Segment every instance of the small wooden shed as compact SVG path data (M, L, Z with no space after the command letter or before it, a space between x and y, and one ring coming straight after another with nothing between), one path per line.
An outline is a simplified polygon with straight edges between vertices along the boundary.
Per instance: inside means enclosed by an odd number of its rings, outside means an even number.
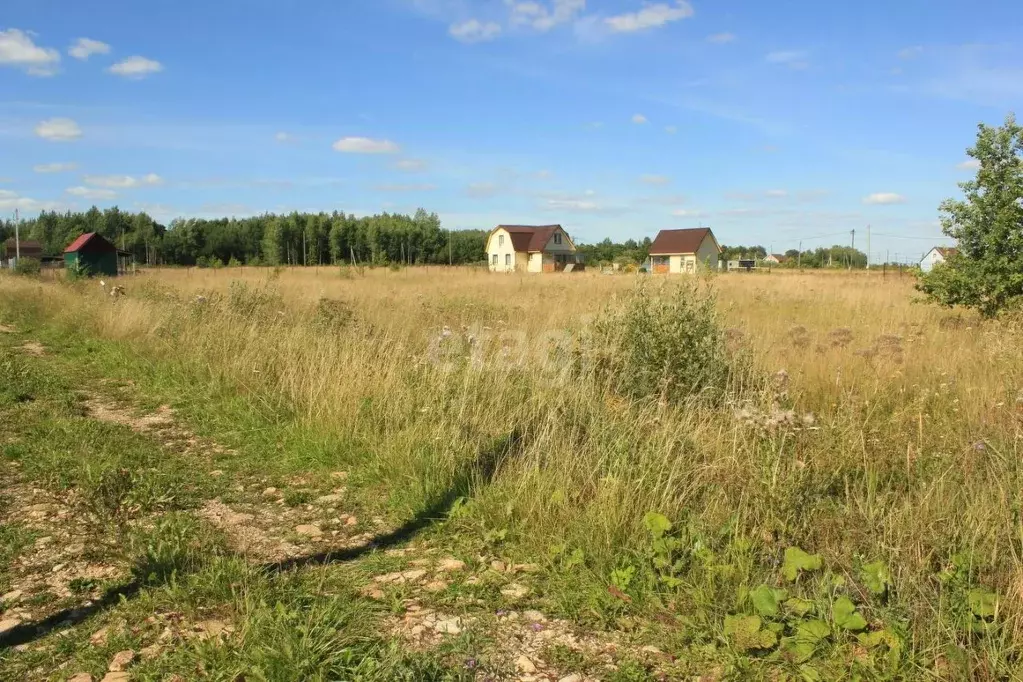
M89 275L99 275L116 276L118 272L118 250L115 245L98 233L92 232L83 234L73 241L64 251L65 264L67 268L76 268Z

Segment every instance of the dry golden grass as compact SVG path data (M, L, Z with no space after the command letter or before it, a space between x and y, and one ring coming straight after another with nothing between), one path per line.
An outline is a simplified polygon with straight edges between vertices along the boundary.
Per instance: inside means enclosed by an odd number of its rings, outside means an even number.
M627 401L559 372L586 323L615 297L634 288L637 276L587 273L567 276L494 275L469 269L429 268L358 271L324 267L303 269L156 270L126 281L127 297L110 302L93 282L79 290L4 282L71 324L107 338L128 342L147 357L186 367L182 376L241 394L293 417L297 427L319 434L345 460L356 461L398 511L414 510L445 489L458 465L512 432L524 435L522 451L474 501L459 523L467 535L505 528L524 555L543 556L556 545L583 548L594 571L604 574L644 540L640 520L649 510L692 523L694 531L712 536L730 523L730 534L752 542L745 555L738 582L751 586L769 579L771 559L792 544L822 554L833 571L853 576L858 563L882 559L891 567L900 590L898 612L911 620L917 646L929 649L968 639L950 623L951 598L934 577L959 553L971 556L971 581L999 591L1014 651L1023 610L1022 540L1023 336L1011 322L991 322L914 302L913 278L876 273L785 273L715 276L707 282L718 294L720 317L733 339L750 347L764 376L785 370L785 399L801 420L763 430L738 417L739 404L717 409ZM679 597L700 607L726 597L712 592ZM774 396L766 394L745 409L764 410ZM678 281L653 278L652 285L673 287ZM322 467L338 464L320 452Z

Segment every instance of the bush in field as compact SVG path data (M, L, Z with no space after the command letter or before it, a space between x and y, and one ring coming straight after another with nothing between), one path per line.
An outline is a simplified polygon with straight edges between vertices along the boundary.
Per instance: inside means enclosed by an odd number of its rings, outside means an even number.
M958 251L943 264L922 276L917 286L932 300L946 306L957 305L975 309L990 318L1023 298L1023 128L1011 114L1002 127L980 125L976 145L967 152L980 163L976 179L960 184L966 200L948 200L941 204L943 232L958 241Z
M39 260L31 258L22 258L17 260L14 270L18 274L32 276L39 275L41 271L41 263Z
M655 286L643 284L605 310L594 323L585 356L595 376L615 391L631 398L654 398L675 404L696 397L718 401L751 372L749 359L728 349L726 331L717 314L715 298L706 286L692 280L676 285Z

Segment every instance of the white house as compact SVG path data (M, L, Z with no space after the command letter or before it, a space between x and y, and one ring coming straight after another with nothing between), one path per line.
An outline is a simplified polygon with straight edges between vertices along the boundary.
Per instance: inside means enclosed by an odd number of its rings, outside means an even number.
M687 229L661 230L652 243L649 252L652 273L676 274L681 273L694 273L699 266L717 270L721 249L710 228Z
M577 263L576 248L567 232L559 225L535 226L509 225L500 225L493 229L488 236L486 247L489 269L493 272L511 272L515 271L536 272L555 272L564 270L568 265Z
M957 253L957 249L949 247L942 247L938 246L931 249L920 261L920 268L922 272L930 272L934 266L944 263L948 257Z

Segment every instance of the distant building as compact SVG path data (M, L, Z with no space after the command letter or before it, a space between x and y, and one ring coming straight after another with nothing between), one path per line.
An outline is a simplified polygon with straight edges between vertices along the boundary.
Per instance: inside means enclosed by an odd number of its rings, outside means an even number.
M776 265L780 265L784 263L788 260L788 257L782 254L768 254L763 260L764 263L772 264Z
M722 250L712 232L709 228L688 229L661 230L651 245L649 252L650 256L651 273L660 274L694 273L700 266L717 270L719 257Z
M37 241L27 240L21 240L17 245L14 238L10 238L4 242L0 251L0 261L5 262L13 262L19 252L22 259L31 259L43 261L43 247L41 243Z
M575 246L567 232L559 225L535 226L511 225L499 225L491 231L488 237L486 247L488 266L491 272L556 272L574 268L578 262Z
M957 249L950 247L942 247L938 246L931 249L920 261L920 268L922 272L929 272L937 265L945 263L947 258L957 253Z
M115 245L98 233L93 232L81 235L66 248L64 253L65 265L69 268L77 268L89 275L100 275L117 276L119 268L118 257L120 253Z

